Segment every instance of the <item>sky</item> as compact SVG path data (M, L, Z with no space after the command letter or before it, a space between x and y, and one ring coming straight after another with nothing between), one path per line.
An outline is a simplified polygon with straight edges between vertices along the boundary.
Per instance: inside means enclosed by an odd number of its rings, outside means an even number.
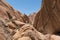
M20 11L21 13L29 15L30 14L36 12L38 12L39 8L40 10L41 4L41 0L6 0L6 2L7 2L16 10Z

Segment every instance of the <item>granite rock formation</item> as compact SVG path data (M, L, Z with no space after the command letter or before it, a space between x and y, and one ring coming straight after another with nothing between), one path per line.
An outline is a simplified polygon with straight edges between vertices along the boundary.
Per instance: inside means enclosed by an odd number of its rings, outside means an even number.
M60 24L59 26L60 22L59 16L60 18L59 13L60 13L59 10L60 8L59 3L60 1L58 0L42 0L42 6L40 10L37 14L33 14L29 16L28 16L24 14L22 14L18 11L12 8L9 4L4 1L6 0L0 0L0 40L60 40L60 35L59 37L60 29ZM54 35L57 34L59 35Z
M0 37L1 40L11 40L11 38L10 38L12 36L14 35L17 29L24 25L26 20L24 20L25 18L23 19L23 16L21 16L22 14L19 11L14 10L9 4L5 2L5 0L0 0L0 27L2 28L0 29L1 31L0 32L3 32L3 33L0 33L0 36L2 36ZM4 38L6 36L6 39ZM25 15L24 17L26 17ZM9 37L10 39L8 39ZM7 36L10 36L10 37ZM28 18L28 17L27 17ZM28 21L29 21L29 20ZM2 29L2 30L1 29ZM1 35L2 34L2 35ZM1 38L2 37L2 38Z
M36 15L35 17L33 26L39 31L42 33L47 34L47 33L52 34L59 34L60 32L60 8L59 3L60 5L60 0L42 0L42 6L40 10Z

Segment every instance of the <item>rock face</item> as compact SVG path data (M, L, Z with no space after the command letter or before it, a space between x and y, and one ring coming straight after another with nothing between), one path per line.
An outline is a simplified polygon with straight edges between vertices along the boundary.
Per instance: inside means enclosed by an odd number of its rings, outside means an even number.
M13 36L18 28L19 28L22 26L26 23L29 23L25 21L29 21L29 20L25 20L29 18L25 16L22 16L22 14L20 12L15 10L9 4L5 2L5 0L0 0L0 27L1 27L0 32L3 32L3 33L0 33L0 40L11 40L12 37L11 36ZM4 30L2 31L2 30ZM8 36L10 36L8 37ZM25 17L25 18L24 17ZM2 29L2 30L1 29ZM1 35L2 34L2 35ZM11 38L10 37L11 37ZM10 38L10 39L9 39Z
M30 23L29 17L25 14L20 15L22 16L24 24L25 23Z
M39 38L39 34L37 30L36 32L36 30L33 26L29 24L26 24L19 29L18 30L14 36L13 35L14 40L17 40L23 37L28 37L32 39L30 40L38 40ZM38 35L37 36L37 34L38 34ZM24 38L24 40L25 40L25 39Z
M60 6L59 6L59 3L60 1L59 0L49 0L49 1L48 0L42 0L42 7L41 7L41 10L37 14L32 14L33 15L28 16L24 14L21 14L20 12L13 9L8 3L5 2L5 0L0 0L0 40L60 40L60 36L59 35L55 35L55 34L60 34L60 25L59 24L60 24L60 19L59 18L60 17L59 14L60 12L59 12ZM41 31L39 32L39 31ZM43 34L43 33L45 33ZM34 18L35 18L35 19ZM46 34L47 33L47 34ZM45 34L45 35L44 35Z
M25 24L25 25L18 29L14 36L13 35L13 40L60 40L60 36L48 34L44 35L36 30L33 26L29 24Z
M34 20L36 13L33 13L28 16L30 20L30 23L33 25Z
M22 22L27 21L22 18L24 17L20 15L23 15L18 11L14 10L10 5L3 0L1 0L0 3L0 17L5 19L9 19L18 20ZM26 17L26 15L23 16ZM2 12L2 10L3 10L3 11Z
M60 5L59 7L60 1L58 0L42 0L42 5L41 9L36 15L36 17L35 17L33 26L39 31L45 34L48 33L52 34L56 34L57 32L57 35L60 31Z

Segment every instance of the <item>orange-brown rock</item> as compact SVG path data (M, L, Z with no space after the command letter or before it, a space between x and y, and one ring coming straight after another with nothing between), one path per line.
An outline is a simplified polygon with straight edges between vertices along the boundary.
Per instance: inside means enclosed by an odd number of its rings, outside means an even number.
M60 1L58 0L42 0L42 5L40 10L36 15L36 17L35 17L33 26L39 31L45 34L48 33L53 34L58 33L56 34L60 33L60 5L59 7Z
M33 24L36 13L33 13L28 16L30 20L31 23L29 24Z
M26 24L19 29L17 31L13 37L13 40L60 40L60 36L48 34L44 35L36 30L33 26L29 24Z
M15 29L17 26L17 28L21 25L20 22L23 23L24 22L25 23L29 23L29 19L26 15L22 16L24 14L22 14L18 11L14 10L9 4L4 1L6 0L0 0L0 19L3 23L4 25L10 28ZM19 21L18 23L16 22Z
M23 15L18 11L14 10L10 5L3 0L0 0L0 17L4 18L5 19L9 18L11 21L11 19L14 20L18 20L22 22L26 21L25 19L24 21L21 15ZM3 10L3 11L2 12L2 10ZM25 15L24 16L25 18Z
M59 11L60 10L60 6L59 5L60 3L59 3L60 1L59 0L42 0L42 6L41 8L37 14L32 14L28 16L24 14L21 14L20 12L13 9L9 4L5 2L5 0L0 0L0 40L60 40L60 36L57 36L60 35L60 18L59 17L60 17L60 15L59 14L60 12ZM54 35L54 34L58 34L58 35ZM34 18L36 18L34 19ZM39 31L41 31L39 32ZM45 33L43 34L43 33ZM31 23L31 24L30 24ZM32 24L33 24L33 25ZM37 29L37 30L36 30ZM47 33L47 34L46 33ZM45 34L45 35L44 35Z
M23 22L23 19L20 13L21 13L13 9L9 4L5 2L5 0L0 0L0 26L2 28L2 30L0 29L0 32L3 32L2 35L0 34L0 40L10 40L10 39L6 39L10 37L7 37L5 38L5 34L6 36L13 36L14 33L15 33L15 29L18 29L18 27L20 27L20 26L18 26L16 23L17 23L16 21L20 21L18 22L19 25L22 25ZM21 21L21 24L20 24ZM3 30L3 31L2 31Z
M19 38L18 40L32 40L28 37L21 37L23 38Z
M19 40L19 39L22 39L25 40L25 38L26 38L26 40L29 39L29 40L40 40L40 39L43 39L41 37L43 37L44 35L38 32L32 25L29 24L26 24L19 29L18 29L14 36L13 36L13 40ZM26 38L27 37L27 38Z
M8 28L6 28L2 26L2 28L0 25L0 40L12 40L12 35L10 35L8 30L6 29Z
M20 15L22 16L24 24L25 23L30 23L29 17L25 14Z

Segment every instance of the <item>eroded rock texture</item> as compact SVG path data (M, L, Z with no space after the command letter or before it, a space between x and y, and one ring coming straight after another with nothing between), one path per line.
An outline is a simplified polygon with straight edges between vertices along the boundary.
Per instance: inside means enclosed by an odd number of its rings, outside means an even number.
M35 17L33 26L39 31L45 34L48 33L52 34L59 33L60 33L60 0L42 0L42 5L41 9L36 15L36 17Z
M18 29L14 36L13 35L13 40L60 40L60 36L48 34L44 35L36 30L33 26L29 24L25 24L25 25Z
M44 37L44 35L38 32L33 26L29 24L26 24L19 29L17 31L13 37L14 40L18 40L22 38L24 40L25 40L26 37L26 40L28 39L31 40L38 40L43 39L40 37Z
M0 40L60 40L60 36L59 37L60 34L60 24L59 26L60 22L60 18L59 20L60 14L59 16L60 11L59 13L60 9L59 3L60 5L59 1L60 2L59 0L42 0L42 5L41 9L37 14L33 14L29 16L28 16L24 14L22 14L18 11L13 9L9 4L4 1L6 0L0 0ZM59 34L59 35L55 35L55 34ZM35 19L34 20L34 18L35 18ZM39 33L39 31L40 31L40 32ZM46 33L47 33L47 34L46 35ZM44 34L45 34L45 35L44 36Z
M3 32L3 33L0 33L0 40L11 40L12 36L14 35L17 29L24 25L26 20L24 20L25 18L23 19L23 16L20 16L23 15L20 12L13 9L8 3L5 2L5 0L0 0L0 27L1 27L0 32ZM8 39L9 37L10 39ZM25 16L24 16L25 17ZM28 21L29 21L29 20ZM2 30L1 29L2 29ZM3 31L2 31L3 30ZM10 37L11 37L11 38Z

